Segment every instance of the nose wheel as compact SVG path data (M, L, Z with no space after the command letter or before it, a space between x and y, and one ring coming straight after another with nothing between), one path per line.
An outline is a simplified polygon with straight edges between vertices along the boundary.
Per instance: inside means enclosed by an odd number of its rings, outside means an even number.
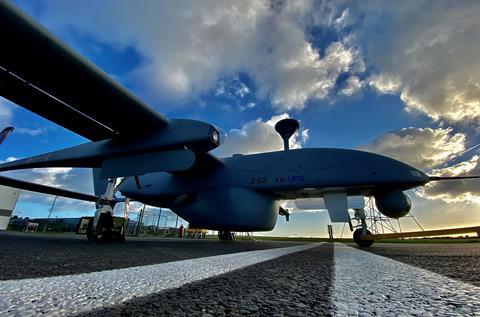
M354 231L353 235L353 239L356 244L361 247L370 247L374 242L374 240L364 240L362 239L362 235L371 235L371 233L368 229L365 212L363 208L357 208L359 209L354 209L355 213L354 215L354 219L358 221L360 223L358 228ZM351 230L353 229L351 225Z
M353 234L353 239L356 244L361 247L370 247L374 242L374 240L362 240L363 230L365 229L361 228L359 228L355 230ZM370 234L372 233L368 230L367 229L365 234Z

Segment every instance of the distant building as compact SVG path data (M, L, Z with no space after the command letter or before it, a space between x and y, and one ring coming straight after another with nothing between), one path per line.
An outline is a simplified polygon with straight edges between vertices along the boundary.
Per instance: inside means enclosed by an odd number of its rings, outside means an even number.
M41 218L29 219L28 217L22 218L15 216L10 219L9 226L9 230L20 231L25 231L29 222L38 223L38 227L36 231L40 232L44 231L45 226L47 226L45 231L50 232L75 232L78 224L81 218L51 218L49 219L45 218Z

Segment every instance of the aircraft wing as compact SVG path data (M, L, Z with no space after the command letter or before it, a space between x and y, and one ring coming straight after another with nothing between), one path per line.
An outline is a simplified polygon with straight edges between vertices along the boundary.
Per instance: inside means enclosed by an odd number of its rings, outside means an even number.
M170 121L151 107L136 97L122 86L114 81L96 66L63 44L44 28L4 0L0 0L0 28L2 35L2 47L0 51L0 95L13 102L90 140L95 141L114 138L119 135L126 136L143 135L167 126Z
M0 185L2 185L20 189L25 190L41 193L53 195L86 201L95 202L100 198L94 195L85 194L58 188L42 185L27 182L23 181L2 176L0 176Z

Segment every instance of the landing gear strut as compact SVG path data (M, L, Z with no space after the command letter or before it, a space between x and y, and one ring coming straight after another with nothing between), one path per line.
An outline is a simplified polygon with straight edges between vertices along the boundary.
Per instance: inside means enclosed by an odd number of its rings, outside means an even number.
M228 240L235 240L235 233L234 233L230 231L219 231L218 234L219 239L223 241Z
M356 229L353 234L353 239L356 244L361 247L369 247L373 244L374 240L364 240L362 239L362 235L371 234L371 233L368 229L366 219L366 215L364 209L354 209L355 213L354 215L354 219L360 222L359 228Z
M105 194L101 197L97 203L97 209L94 216L93 221L90 221L88 225L86 234L88 240L93 241L100 240L111 240L113 235L114 224L113 215L113 208L116 202L114 196L115 192L116 180L117 179L113 178L108 180L107 188ZM124 233L122 229L121 232L120 240L124 240Z

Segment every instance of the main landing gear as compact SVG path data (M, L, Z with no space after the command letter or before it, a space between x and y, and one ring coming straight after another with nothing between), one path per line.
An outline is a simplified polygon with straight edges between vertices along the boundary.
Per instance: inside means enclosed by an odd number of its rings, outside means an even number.
M353 239L356 244L361 247L370 247L374 242L374 240L366 240L362 239L362 236L367 234L371 235L371 233L368 229L366 219L366 215L364 209L354 209L355 213L354 215L354 219L358 221L360 223L358 228L354 231L353 235Z
M235 234L234 232L228 231L218 231L218 236L219 240L225 241L230 240L234 240L236 239Z

